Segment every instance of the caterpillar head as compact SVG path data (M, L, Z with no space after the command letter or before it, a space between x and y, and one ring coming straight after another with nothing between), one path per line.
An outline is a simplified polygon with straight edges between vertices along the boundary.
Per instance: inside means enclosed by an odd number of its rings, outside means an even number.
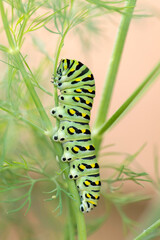
M68 65L67 63L68 59L61 59L61 60L57 69L57 74L59 77L58 81L59 79L60 81L63 77L64 76L67 74L68 70L69 70Z

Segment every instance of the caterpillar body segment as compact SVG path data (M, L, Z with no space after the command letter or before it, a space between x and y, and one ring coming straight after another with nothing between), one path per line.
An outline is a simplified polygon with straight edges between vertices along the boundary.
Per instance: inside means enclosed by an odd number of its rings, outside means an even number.
M85 96L81 96L80 98L80 96L64 95L61 94L59 97L59 103L64 104L66 104L74 106L77 104L78 104L78 106L91 110L93 102L93 98L91 97Z
M83 163L81 159L76 159L70 163L70 167L69 178L74 179L78 179L79 177L86 176L88 174L89 176L89 174L93 175L94 174L98 174L99 172L99 166L97 162L96 158L93 160L87 160L84 162Z
M99 197L100 187L101 185L100 178L99 174L94 174L96 175L92 175L84 176L76 180L77 188L79 189L82 202L81 207L80 205L80 210L83 212L88 212L93 209L93 208L97 206L97 204ZM96 192L96 195L97 199L92 199L87 198L86 194L93 195L95 194Z
M71 121L72 118L72 121L85 123L89 123L90 119L90 111L87 109L82 109L81 107L65 105L59 105L59 106L52 109L51 112L52 115L62 121L65 120Z
M99 174L91 174L93 175L84 176L78 179L77 178L76 184L77 182L77 187L82 191L99 191L100 189L101 184L100 179L100 178Z
M72 141L64 143L63 142L63 146L64 152L62 157L62 161L72 161L76 159L77 158L83 158L84 155L85 157L95 155L95 148L93 144L92 143L91 139L82 139L84 140Z
M54 134L53 139L53 140L61 142L65 142L70 141L86 139L90 139L91 135L91 133L90 128L88 124L81 123L75 122L77 123L70 121L61 121L60 124L58 131Z
M63 90L61 90L61 94L63 95L67 94L65 95L73 95L73 96L77 95L86 96L94 98L95 96L95 85L90 87L89 88L86 84L84 87L84 85L79 87L67 89Z
M87 82L86 81L84 82L81 81L80 78L78 78L76 79L68 82L64 82L60 83L62 82L57 82L56 85L60 90L68 89L73 88L78 88L82 86L88 86L88 88L90 88L94 87L94 80L91 80Z
M80 62L76 60L62 59L59 64L56 76L54 76L54 83L60 91L59 100L59 106L52 109L51 112L52 115L60 120L59 128L53 137L53 141L57 141L62 143L64 151L61 160L65 162L69 162L70 166L69 178L75 181L78 189L81 200L80 210L85 213L91 211L95 206L96 208L100 195L100 190L101 184L99 172L99 166L96 159L95 150L91 137L91 133L89 125L90 117L90 111L92 107L93 103L93 99L95 95L95 83L93 75L89 69L85 65Z

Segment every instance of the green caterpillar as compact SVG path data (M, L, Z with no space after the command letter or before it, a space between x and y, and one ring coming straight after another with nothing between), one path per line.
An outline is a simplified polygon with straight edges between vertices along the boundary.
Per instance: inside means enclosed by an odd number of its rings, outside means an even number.
M99 172L99 165L98 165L95 153L95 148L92 142L91 137L91 133L89 125L90 117L90 111L92 107L93 101L95 94L95 83L94 78L91 72L85 65L80 62L76 60L62 59L58 67L56 76L54 76L54 85L56 85L60 91L59 100L59 106L52 109L51 112L52 115L60 120L60 125L58 131L54 134L53 139L55 141L61 142L63 146L64 152L61 160L64 162L69 162L70 166L69 178L75 180L81 199L80 211L84 212L88 212L94 208L97 204L98 200L100 196L100 188L101 184Z

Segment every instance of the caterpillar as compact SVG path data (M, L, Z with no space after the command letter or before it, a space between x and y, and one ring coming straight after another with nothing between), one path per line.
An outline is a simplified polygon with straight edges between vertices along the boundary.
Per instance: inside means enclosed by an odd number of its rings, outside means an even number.
M53 135L53 140L62 143L64 151L63 155L61 159L64 162L69 162L70 167L69 178L75 181L81 200L80 210L85 213L88 212L97 206L98 199L100 198L100 188L101 184L99 170L99 166L96 159L95 148L92 142L91 136L91 132L89 124L90 118L90 113L95 95L95 81L93 75L89 69L83 64L80 61L67 59L62 59L59 64L53 83L60 90L59 101L59 106L52 109L51 114L56 118L60 120L59 130Z

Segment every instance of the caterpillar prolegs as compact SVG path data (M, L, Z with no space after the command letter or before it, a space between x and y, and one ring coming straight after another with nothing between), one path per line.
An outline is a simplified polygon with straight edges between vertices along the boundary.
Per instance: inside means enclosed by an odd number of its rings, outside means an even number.
M91 137L91 133L89 125L90 117L90 112L92 107L93 101L95 94L95 83L94 78L90 70L85 65L80 62L76 60L62 59L57 69L57 72L53 82L57 86L60 91L59 100L59 106L52 109L51 112L52 115L60 120L60 125L58 130L53 137L54 141L61 142L63 146L64 152L61 160L64 162L69 162L70 168L69 178L75 180L81 199L80 211L84 212L88 212L94 208L97 204L100 194L100 188L101 184L99 172L99 165L98 165L95 153L95 148L92 142Z

